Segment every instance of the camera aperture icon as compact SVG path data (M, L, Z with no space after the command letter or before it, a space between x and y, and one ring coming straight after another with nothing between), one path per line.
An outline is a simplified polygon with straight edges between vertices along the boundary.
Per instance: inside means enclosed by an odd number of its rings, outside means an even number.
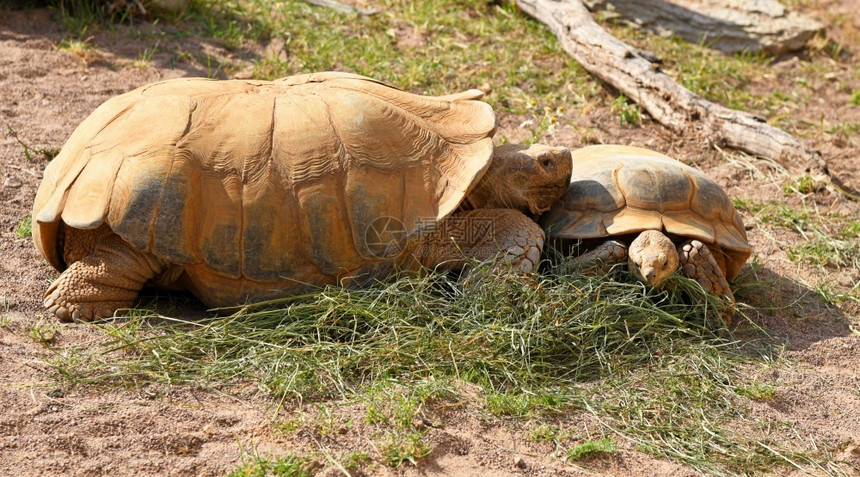
M373 258L384 259L388 259L396 257L403 253L407 244L408 232L403 223L395 217L383 216L375 219L369 224L365 231L365 243L368 251Z

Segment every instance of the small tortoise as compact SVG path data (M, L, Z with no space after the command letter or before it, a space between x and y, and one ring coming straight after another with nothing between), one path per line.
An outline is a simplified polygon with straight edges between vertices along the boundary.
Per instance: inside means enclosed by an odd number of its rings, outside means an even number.
M680 267L684 275L697 281L710 293L735 301L728 283L735 278L751 253L742 220L724 190L700 172L673 159L653 151L634 147L612 145L588 146L572 153L574 175L567 191L540 220L550 240L569 246L574 239L598 245L573 260L580 263L609 265L627 260L630 271L639 281L658 289L670 275Z
M438 98L411 94L367 77L334 72L294 76L275 81L180 79L151 84L106 101L81 124L46 169L33 209L33 238L41 254L62 273L47 290L44 305L61 320L85 320L113 315L117 309L131 306L144 285L188 289L209 307L220 307L300 293L319 286L360 284L401 269L463 267L465 257L486 260L502 252L504 261L527 273L537 269L545 234L531 217L545 211L565 192L571 172L570 152L565 147L509 146L494 148L495 114L477 89Z

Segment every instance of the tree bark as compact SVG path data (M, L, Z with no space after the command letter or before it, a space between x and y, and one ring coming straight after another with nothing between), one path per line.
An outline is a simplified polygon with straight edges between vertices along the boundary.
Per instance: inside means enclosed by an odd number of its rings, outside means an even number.
M375 15L381 12L380 10L372 9L362 9L345 4L342 3L336 0L304 0L308 3L337 10L346 13L354 13L362 15Z
M591 12L599 11L620 18L630 24L660 34L668 32L680 36L690 42L705 42L709 47L731 54L746 51L764 51L770 54L777 54L802 49L811 38L823 31L823 24L788 10L776 0L583 0Z
M593 20L590 13L581 0L516 0L518 7L547 26L560 41L565 51L590 72L636 102L657 121L680 134L692 128L702 131L711 143L720 147L728 147L773 160L792 172L826 172L826 166L819 153L784 131L770 125L763 119L741 111L732 110L711 102L688 90L660 70L653 55L638 51L609 34Z

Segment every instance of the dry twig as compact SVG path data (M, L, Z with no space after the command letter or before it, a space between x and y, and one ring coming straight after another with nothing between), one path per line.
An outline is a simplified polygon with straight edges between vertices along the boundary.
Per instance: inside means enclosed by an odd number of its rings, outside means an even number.
M380 13L380 10L374 9L359 9L359 8L344 4L335 0L305 0L306 2L317 6L321 6L334 9L340 11L347 13L356 13L362 15L374 15Z
M806 146L795 137L778 128L771 126L763 119L742 111L732 110L711 102L688 90L660 70L652 55L644 54L614 37L597 24L581 0L517 0L517 5L525 12L546 25L559 39L564 49L587 70L636 102L657 121L680 134L692 129L702 131L713 145L728 147L773 160L795 173L809 171L826 173L826 166L819 152Z

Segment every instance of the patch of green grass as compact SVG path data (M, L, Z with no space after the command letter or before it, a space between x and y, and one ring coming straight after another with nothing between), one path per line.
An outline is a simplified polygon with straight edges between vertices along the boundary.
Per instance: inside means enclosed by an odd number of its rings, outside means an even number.
M58 43L56 48L59 50L68 52L82 58L95 49L95 46L91 43L89 39L63 39Z
M2 298L2 313L0 313L0 328L7 328L10 322L9 312L11 305L8 300L4 295Z
M823 182L816 180L809 176L804 175L796 178L795 180L786 182L783 186L783 193L786 195L790 195L794 193L805 194L813 193L824 189L825 185Z
M49 8L54 9L58 14L64 29L72 33L79 38L83 36L88 32L94 32L99 30L106 20L111 20L111 18L106 18L101 7L107 2L96 2L84 0L48 0Z
M5 134L5 138L12 137L24 150L24 154L28 161L35 161L34 153L40 155L49 160L54 158L59 153L60 149L58 148L34 148L20 138L15 130L9 125L7 125L7 130Z
M137 19L142 18L144 12L139 9L138 3L151 13L153 2L148 0L128 1L119 2L110 0L44 0L30 2L32 6L44 6L54 11L65 29L81 37L86 31L95 32L105 28L112 28L115 24L124 23L131 23Z
M492 392L486 396L486 407L489 412L495 415L522 417L530 414L534 406L532 396L517 392L509 393L504 393Z
M31 218L27 217L19 222L18 226L16 228L16 236L20 238L26 238L32 236L32 227Z
M153 47L145 48L138 53L138 58L134 61L133 66L137 68L145 68L149 66L154 55L159 49L160 44L156 43Z
M766 401L772 399L776 393L774 386L770 384L756 381L750 384L738 386L737 390L737 394L744 396L756 401Z
M324 404L317 404L316 407L317 412L313 419L310 420L316 432L322 436L332 436L337 434L342 429L346 429L347 426L342 424L339 418L330 407ZM351 422L346 424L350 426Z
M543 412L554 410L564 406L566 398L565 394L557 394L549 392L533 395L519 391L502 391L492 390L487 392L486 399L486 408L489 413L499 416L524 417L537 415Z
M417 465L417 460L426 456L430 453L431 449L424 440L424 433L419 431L412 431L407 433L393 432L388 433L389 442L383 445L381 450L389 466L396 468L406 462Z
M255 307L244 308L230 316L193 321L143 314L96 324L108 337L102 347L58 349L50 362L66 385L110 386L171 385L191 382L222 386L240 378L253 380L277 399L300 397L303 402L345 397L366 403L365 421L380 430L373 438L389 466L417 461L431 450L419 417L427 402L457 402L459 382L482 388L486 396L485 409L492 414L535 418L559 412L591 412L607 428L654 455L670 458L701 470L718 474L769 468L787 463L779 454L813 466L817 458L780 443L762 441L766 436L745 436L725 427L732 419L744 419L735 365L748 360L721 326L725 305L702 296L690 303L687 292L644 292L638 284L576 274L567 275L553 268L544 275L525 278L502 272L486 272L478 283L463 284L445 275L404 276L395 281L355 290L332 288ZM762 452L761 441L779 453Z
M266 2L261 0L243 1L201 0L189 1L188 8L174 15L168 15L165 19L171 22L197 28L197 34L221 41L223 45L229 49L237 49L248 41L257 42L269 39L275 32L270 28L275 17L283 14L285 3L295 4L301 2Z
M577 445L568 451L567 456L568 460L581 460L601 453L606 454L617 453L617 446L615 442L612 438L607 437L596 440L589 440Z
M638 285L573 276L540 277L540 284L514 277L487 277L487 286L466 288L441 275L404 279L361 290L328 289L279 302L282 309L250 308L231 316L192 322L172 318L135 316L126 321L111 321L98 325L113 339L108 348L128 351L120 356L102 355L104 359L127 358L122 365L126 372L111 378L158 379L169 376L172 382L191 380L228 380L238 375L255 376L275 396L289 396L298 391L305 395L355 392L357 384L393 378L419 380L431 376L451 376L484 385L500 395L525 386L543 386L558 378L563 382L596 378L613 371L611 354L627 355L627 360L647 360L654 340L716 337L711 329L719 323L719 311L707 303L686 306L682 298L668 295L643 296ZM153 332L158 339L141 339ZM100 380L97 372L90 378Z
M41 344L46 347L50 347L60 328L57 323L49 319L40 316L34 324L28 326L27 329L28 336L35 342Z
M838 235L843 238L860 238L860 220L854 219L850 219L844 226Z
M850 104L856 106L860 106L860 89L853 89L851 95Z
M372 424L390 425L405 429L412 428L415 417L421 413L424 403L428 400L440 398L444 399L450 396L444 388L447 384L441 383L416 383L408 388L403 388L386 381L375 381L370 383L356 392L366 407L365 421Z
M523 141L524 144L529 145L537 143L544 140L545 136L552 135L557 128L558 120L565 108L561 105L554 110L548 107L539 107L535 101L528 103L532 110L531 112L532 118L525 120L520 124L520 128L528 128L530 131L530 136ZM506 138L501 138L501 144L506 144Z
M723 104L729 108L743 110L764 115L769 115L785 105L804 101L811 94L799 91L783 92L775 96L768 93L759 94L749 91L753 78L758 78L770 71L769 66L771 59L762 53L741 53L733 55L727 55L711 49L705 43L693 44L677 36L667 37L655 35L633 28L610 22L603 25L616 37L636 47L650 51L663 61L659 67L689 90L710 100Z
M395 468L407 462L416 465L418 460L428 455L432 450L429 443L424 438L426 431L420 417L424 403L436 394L433 386L417 386L411 389L389 383L380 382L359 393L366 406L367 411L365 420L381 430L374 439L381 451L388 465Z
M494 91L486 99L498 110L527 114L534 99L538 98L552 109L603 94L597 82L563 52L555 37L542 26L517 10L512 2L487 2L471 0L444 0L432 2L385 0L376 5L384 14L365 16L314 6L302 1L269 2L261 0L230 2L215 0L195 1L179 22L189 28L196 28L201 35L214 37L228 48L240 48L248 42L261 41L273 45L262 58L253 61L253 77L270 79L301 73L332 70L349 71L377 78L411 91L430 94L447 94L489 84ZM528 37L529 41L497 41L504 37Z
M231 477L265 477L269 476L280 477L309 477L314 474L315 463L305 458L290 454L273 458L259 455L255 452L252 456L243 455L241 464L228 474Z
M856 219L834 214L822 214L805 206L798 208L774 201L763 201L734 200L735 206L750 213L761 223L787 229L799 235L802 240L787 242L783 244L790 259L796 262L806 262L814 265L839 269L860 267L860 241L856 240L859 228Z
M280 432L286 434L291 434L304 426L307 422L305 415L301 411L297 411L292 417L276 422L273 427Z
M557 443L564 438L569 437L570 433L561 430L553 426L542 423L537 426L529 430L529 436L527 440L531 442L555 442Z
M355 470L372 462L372 458L370 454L363 452L350 452L340 456L340 462L346 470Z
M526 439L530 442L543 442L555 444L554 445L557 452L563 448L563 442L568 440L574 435L570 430L563 430L553 425L543 422L542 422L529 429L528 434Z
M831 126L825 129L825 133L833 134L841 138L845 141L850 144L852 136L853 138L860 129L860 123L844 122L838 122Z
M619 95L615 100L613 104L613 108L619 115L621 125L626 124L634 125L638 123L640 119L639 106L635 103L631 101L624 95Z
M785 466L820 472L827 463L829 448L822 447L814 451L806 450L801 440L790 446L784 439L775 437L766 432L750 435L731 430L725 423L748 420L734 382L740 378L720 363L726 358L716 351L693 353L676 348L663 354L663 363L649 368L649 372L641 375L620 377L610 380L593 399L607 417L603 421L608 428L623 436L639 450L652 454L666 456L709 474L718 475L751 475L770 472Z

